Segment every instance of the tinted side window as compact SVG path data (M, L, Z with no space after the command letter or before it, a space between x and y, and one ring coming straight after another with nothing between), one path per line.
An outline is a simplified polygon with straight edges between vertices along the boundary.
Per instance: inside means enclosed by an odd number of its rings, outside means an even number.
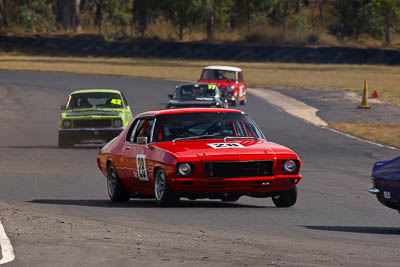
M239 82L243 82L244 80L243 73L241 72L238 73L239 81Z
M154 119L151 119L147 120L147 121L145 133L146 138L147 137L148 142L151 142L151 135L154 123Z
M137 125L139 120L135 120L137 121L133 122L130 128L127 133L126 137L126 141L131 142L133 142L134 137L135 129Z
M145 136L143 135L145 123L145 119L140 119L137 126L135 131L134 138L132 140L135 144L137 141L137 137Z
M126 98L124 94L121 92L122 98L125 106L128 106L128 103Z
M138 137L146 137L148 138L148 142L151 142L151 134L153 127L154 122L154 118L151 118L147 119L141 119L138 123L138 125L136 129L135 134L133 141L134 142L136 143Z

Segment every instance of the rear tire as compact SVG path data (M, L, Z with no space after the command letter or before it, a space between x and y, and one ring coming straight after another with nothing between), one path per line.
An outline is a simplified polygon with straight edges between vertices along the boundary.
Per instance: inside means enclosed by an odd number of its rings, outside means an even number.
M158 169L156 173L154 184L154 189L156 202L161 205L169 203L173 203L179 201L179 197L172 189L169 184L168 178L167 177L165 171L161 169Z
M272 200L276 207L290 207L292 206L296 203L297 199L297 190L296 185L291 189L286 191L282 191L278 193L272 197Z
M107 175L107 189L109 197L112 202L126 202L130 199L130 194L126 191L114 167L111 163L108 168Z

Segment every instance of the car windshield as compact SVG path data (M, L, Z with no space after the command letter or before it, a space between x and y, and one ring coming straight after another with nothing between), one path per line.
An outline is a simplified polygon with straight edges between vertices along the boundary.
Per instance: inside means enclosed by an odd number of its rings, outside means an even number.
M97 92L92 92L90 93L76 93L71 95L67 105L67 109L91 108L95 106L99 108L122 108L123 106L121 95L117 93Z
M203 72L201 80L225 80L233 82L237 81L236 80L236 72L232 71L222 70L208 69L204 69Z
M198 112L194 113L168 114L158 116L156 122L153 139L154 142L172 141L177 139L182 140L181 138L189 140L193 139L194 140L203 138L208 139L214 138L223 139L227 137L232 138L251 138L264 139L263 134L248 115L234 112Z
M210 84L193 84L191 85L183 85L177 88L176 94L176 98L187 98L206 97L215 97L216 93L216 85Z

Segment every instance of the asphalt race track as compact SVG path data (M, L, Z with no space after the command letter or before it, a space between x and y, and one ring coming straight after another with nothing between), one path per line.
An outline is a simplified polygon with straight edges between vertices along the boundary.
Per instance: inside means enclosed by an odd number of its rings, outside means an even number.
M288 146L298 153L302 160L303 181L298 185L299 197L297 204L291 208L276 209L270 199L241 198L237 203L202 200L192 201L184 199L180 204L162 209L149 200L133 200L125 204L111 204L107 197L105 179L98 170L96 164L97 148L57 149L57 137L59 106L65 104L67 94L72 90L86 88L114 88L124 91L135 115L146 110L162 108L177 82L123 77L34 72L13 72L1 71L0 77L0 202L17 207L14 221L2 214L3 224L15 250L16 259L10 266L96 266L190 265L215 266L318 265L397 266L400 259L400 214L383 206L369 192L371 167L375 161L394 158L399 155L398 151L359 141L304 122L273 107L263 100L250 95L246 106L240 108L252 116L269 140ZM58 218L72 222L78 221L82 224L68 232L52 224ZM129 235L131 230L149 237L134 241ZM112 231L125 233L106 238L100 235ZM49 228L48 235L37 233ZM25 222L28 215L32 222Z

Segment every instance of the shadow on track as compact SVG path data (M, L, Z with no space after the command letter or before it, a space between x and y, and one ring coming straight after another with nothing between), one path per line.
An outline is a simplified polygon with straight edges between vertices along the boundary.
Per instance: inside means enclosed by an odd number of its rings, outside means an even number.
M307 229L313 230L330 231L356 233L374 234L389 235L400 235L400 228L396 227L383 227L351 226L301 226Z
M108 200L83 200L61 199L36 199L26 202L37 204L67 205L78 206L94 207L111 208L270 208L267 206L261 206L249 205L237 203L232 203L213 201L188 201L182 200L176 203L160 206L153 200L130 200L129 202L121 203L114 203Z

